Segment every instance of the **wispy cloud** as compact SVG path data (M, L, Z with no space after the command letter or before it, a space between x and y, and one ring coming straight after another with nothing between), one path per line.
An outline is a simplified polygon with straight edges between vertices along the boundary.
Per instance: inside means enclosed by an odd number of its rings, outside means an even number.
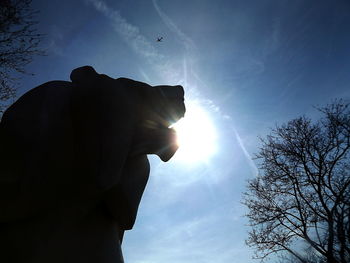
M157 72L161 79L169 83L178 84L182 84L182 77L181 66L175 65L173 61L169 59L169 57L159 52L152 42L147 39L141 32L139 27L128 22L120 13L120 12L107 5L107 3L102 0L86 0L87 3L92 4L97 11L110 20L115 31L129 46L137 54L142 57L144 61L148 62L152 69ZM141 74L145 79L147 81L148 74L143 70Z
M134 262L150 262L154 263L165 262L173 263L177 262L196 263L201 262L205 263L220 262L229 262L235 259L239 262L244 262L241 255L249 256L243 242L232 244L232 237L237 234L236 226L229 221L230 219L228 215L216 214L220 211L213 211L213 213L208 213L206 216L193 218L188 220L179 222L175 225L169 225L168 221L160 220L154 224L158 227L149 227L145 231L147 235L151 235L152 239L143 246L139 254L131 253L136 250L136 247L129 246L125 250L127 256L127 260ZM126 237L128 243L134 239L137 239L137 233L129 233Z
M191 76L185 77L190 74L192 71L191 57L194 50L196 49L193 41L180 30L176 25L160 8L157 2L153 0L153 4L160 17L165 24L179 39L184 46L187 54L183 54L184 57L182 65L174 65L175 62L171 60L165 55L159 52L152 42L147 39L141 32L139 27L128 22L120 13L120 12L107 5L106 1L100 0L86 0L86 2L92 5L97 11L110 20L115 31L130 47L135 53L139 55L152 66L152 67L166 82L177 84L183 84L187 89L187 80ZM143 70L140 74L144 77L148 76L147 73ZM195 85L191 85L191 89L196 89Z

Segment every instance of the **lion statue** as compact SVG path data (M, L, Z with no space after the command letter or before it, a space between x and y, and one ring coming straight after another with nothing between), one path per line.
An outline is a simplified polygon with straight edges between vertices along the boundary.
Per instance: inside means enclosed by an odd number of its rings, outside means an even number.
M99 74L89 65L72 70L71 81L50 81L31 90L18 99L4 114L0 123L0 262L8 263L57 263L61 262L108 263L123 262L121 247L124 231L132 229L143 192L148 179L150 168L146 154L156 154L164 161L168 161L177 150L176 133L170 126L185 115L184 92L182 86L155 86L125 78L114 79L106 75Z

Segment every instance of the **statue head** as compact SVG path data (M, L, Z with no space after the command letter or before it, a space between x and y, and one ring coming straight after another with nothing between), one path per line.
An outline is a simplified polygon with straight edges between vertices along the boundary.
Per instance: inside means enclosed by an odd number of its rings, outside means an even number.
M145 83L125 78L112 79L104 74L98 74L91 66L84 66L76 69L72 71L71 78L72 82L79 86L86 87L94 85L95 90L98 85L104 85L113 86L111 96L115 96L117 104L121 93L128 93L127 97L138 105L130 105L135 110L133 114L136 114L138 120L135 129L132 148L129 155L148 154L155 154L159 156L162 161L168 161L175 153L178 148L176 137L176 131L169 127L183 117L185 112L184 95L184 91L183 87L179 85L175 86L162 85L158 86L151 86Z

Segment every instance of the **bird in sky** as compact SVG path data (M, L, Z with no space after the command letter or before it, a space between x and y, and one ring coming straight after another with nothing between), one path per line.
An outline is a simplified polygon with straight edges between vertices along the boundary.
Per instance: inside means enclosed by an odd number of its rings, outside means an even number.
M157 42L162 42L163 38L164 37L158 37L157 40Z

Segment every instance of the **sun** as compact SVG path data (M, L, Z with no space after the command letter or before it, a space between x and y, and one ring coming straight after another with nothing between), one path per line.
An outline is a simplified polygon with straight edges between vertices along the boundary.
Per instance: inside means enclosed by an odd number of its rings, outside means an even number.
M183 161L192 163L195 162L205 162L209 160L211 156L215 154L217 149L217 145L216 140L217 138L215 129L210 117L210 116L198 102L194 101L186 101L186 112L185 116L172 126L177 131L177 141L179 148L174 157L175 160Z

